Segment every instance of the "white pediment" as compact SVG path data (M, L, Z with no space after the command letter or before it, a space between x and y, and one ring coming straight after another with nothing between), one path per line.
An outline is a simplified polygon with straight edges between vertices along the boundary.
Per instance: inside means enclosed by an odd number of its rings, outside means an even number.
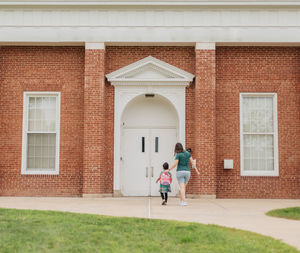
M118 70L106 75L107 79L114 85L140 85L152 83L150 84L154 85L187 85L193 81L194 75L187 72L174 66L150 56L122 68Z

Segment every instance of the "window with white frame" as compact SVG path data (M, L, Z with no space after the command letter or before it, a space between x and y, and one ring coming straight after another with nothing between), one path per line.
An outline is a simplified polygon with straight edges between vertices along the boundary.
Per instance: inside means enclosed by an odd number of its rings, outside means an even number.
M240 93L240 117L241 123L240 127L241 131L241 175L246 176L278 176L278 149L277 118L277 95L274 93Z
M60 92L25 92L24 95L23 120L23 135L22 174L59 174L59 139L60 117Z

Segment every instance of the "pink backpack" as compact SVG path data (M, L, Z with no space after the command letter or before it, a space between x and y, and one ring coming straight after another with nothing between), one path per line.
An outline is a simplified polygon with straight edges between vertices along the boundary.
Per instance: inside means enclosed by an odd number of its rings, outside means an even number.
M172 177L171 173L168 173L162 172L160 176L160 184L164 185L168 185L172 183Z

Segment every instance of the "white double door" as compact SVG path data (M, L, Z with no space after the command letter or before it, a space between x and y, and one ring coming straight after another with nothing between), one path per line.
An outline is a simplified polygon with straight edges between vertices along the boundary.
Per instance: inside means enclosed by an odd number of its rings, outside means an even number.
M174 162L174 147L177 140L176 133L176 129L171 128L169 129L124 129L122 138L121 179L121 191L124 196L159 196L159 183L155 182L163 168L162 169L163 162L168 162L170 167ZM169 195L174 196L178 193L178 185L175 176L175 170L172 170L173 182L171 186L172 191Z

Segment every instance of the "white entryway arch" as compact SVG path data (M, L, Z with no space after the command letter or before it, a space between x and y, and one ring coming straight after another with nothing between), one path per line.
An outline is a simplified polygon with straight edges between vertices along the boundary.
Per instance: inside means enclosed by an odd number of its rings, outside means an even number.
M150 93L137 96L129 102L123 112L121 120L121 155L122 159L120 163L120 171L121 193L126 196L158 196L159 184L155 182L162 170L162 163L167 162L171 165L174 161L173 151L175 143L178 141L178 118L177 113L173 105L164 97L157 94ZM178 191L178 185L175 178L175 171L172 171L174 181L170 195L175 196Z
M144 93L146 94L139 95L134 98L125 106L121 119L121 123L123 128L145 128L149 127L154 128L178 128L178 115L176 110L172 103L165 97L159 94L151 93Z
M122 150L124 129L129 129L132 123L131 129L141 129L141 126L146 129L150 129L156 124L159 126L159 117L162 117L162 113L158 115L155 121L150 128L148 123L144 120L137 125L138 114L134 120L134 113L141 113L143 108L151 111L156 106L162 108L161 113L173 110L173 113L167 113L166 117L170 116L169 123L173 123L176 133L176 141L185 144L185 89L193 79L193 75L167 63L150 56L107 75L107 79L114 85L115 89L114 127L114 194L122 194L121 190L123 184L121 175L121 171L124 167L122 154ZM152 107L147 106L146 94L149 100L154 95ZM128 123L121 121L127 116ZM160 126L161 128L168 128L165 121L165 126ZM176 122L174 122L175 117L169 115L176 115ZM145 103L143 106L143 100Z

